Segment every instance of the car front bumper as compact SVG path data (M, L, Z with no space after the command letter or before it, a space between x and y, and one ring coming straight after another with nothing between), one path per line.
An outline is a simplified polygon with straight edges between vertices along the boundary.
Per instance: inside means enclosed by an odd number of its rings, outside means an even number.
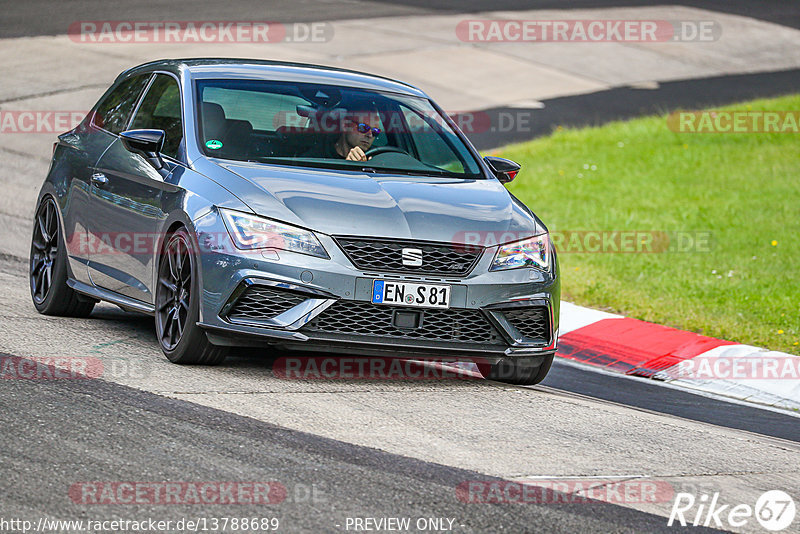
M214 344L241 346L270 344L293 350L309 350L368 355L445 359L484 358L492 362L502 358L553 354L557 348L560 289L558 262L554 254L550 273L528 268L502 271L488 271L497 247L485 248L469 275L462 277L367 272L357 269L330 236L316 234L331 258L325 259L279 250L239 251L219 237L228 235L220 219L212 212L197 222L196 233L198 241L202 295L199 323ZM450 309L445 310L390 306L371 303L372 283L377 279L449 285L451 289ZM416 329L395 327L396 311L418 313Z

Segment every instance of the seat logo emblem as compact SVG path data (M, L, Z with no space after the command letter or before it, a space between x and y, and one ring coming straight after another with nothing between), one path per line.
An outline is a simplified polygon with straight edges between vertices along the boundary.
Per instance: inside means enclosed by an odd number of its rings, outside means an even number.
M422 266L423 262L423 253L421 249L409 248L402 248L402 265L412 267L417 266Z

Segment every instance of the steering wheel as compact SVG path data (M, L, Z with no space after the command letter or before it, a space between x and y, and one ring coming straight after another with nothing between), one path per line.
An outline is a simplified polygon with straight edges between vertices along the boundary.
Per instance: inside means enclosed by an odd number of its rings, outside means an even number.
M372 148L365 152L365 156L368 158L376 156L381 154L388 153L399 153L410 156L406 151L394 146L388 145Z

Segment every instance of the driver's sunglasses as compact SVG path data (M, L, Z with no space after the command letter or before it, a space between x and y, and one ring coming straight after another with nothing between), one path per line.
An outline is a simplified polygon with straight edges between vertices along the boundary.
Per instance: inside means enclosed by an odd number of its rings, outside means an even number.
M376 127L372 127L368 124L362 123L358 123L356 126L357 131L360 133L365 134L371 131L373 136L373 137L377 137L381 133L381 129Z

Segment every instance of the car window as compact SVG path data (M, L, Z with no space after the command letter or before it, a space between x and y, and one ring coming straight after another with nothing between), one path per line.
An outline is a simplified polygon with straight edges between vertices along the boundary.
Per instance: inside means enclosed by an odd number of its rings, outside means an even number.
M453 148L461 146L460 141L439 116L434 116L423 111L416 111L402 104L400 108L403 114L403 118L415 149L421 160L426 161L438 167L452 172L461 173L465 172L465 167Z
M297 109L308 108L310 102L301 96L261 90L261 89L221 87L208 86L203 92L203 101L205 110L213 110L207 104L215 104L220 107L226 123L236 122L249 124L254 131L272 133L311 128L319 126L307 116L300 115ZM204 113L204 143L214 138L219 129L211 113ZM385 134L380 134L372 146L386 145ZM382 128L379 117L375 126Z
M208 87L204 93L203 98L204 102L217 104L223 108L225 119L249 121L254 130L273 131L282 126L293 127L307 127L308 119L299 115L296 110L298 105L308 104L303 98L291 95L260 91L244 90L222 87Z
M307 83L251 80L198 80L197 85L200 147L207 156L246 161L257 161L280 165L360 169L367 160L371 169L412 174L474 178L483 176L475 156L428 99L414 96L358 88ZM359 149L366 160L358 161L345 159Z
M122 82L105 97L96 107L92 119L93 124L112 133L117 134L124 130L134 106L151 75L146 74L132 77Z
M181 112L180 93L177 81L169 75L158 74L145 95L131 125L131 129L157 129L162 130L166 133L162 153L176 159L183 135Z

